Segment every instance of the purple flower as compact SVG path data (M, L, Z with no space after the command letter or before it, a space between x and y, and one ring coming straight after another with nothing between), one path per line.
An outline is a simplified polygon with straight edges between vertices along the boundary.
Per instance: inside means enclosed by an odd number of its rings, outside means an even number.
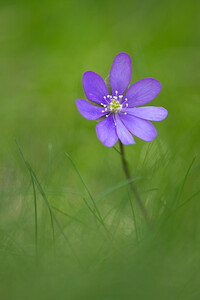
M86 119L95 120L105 116L96 126L97 137L105 146L110 147L114 146L118 139L125 145L131 144L135 144L132 134L141 139L147 141L151 141L155 138L157 133L155 127L148 121L160 121L166 118L168 113L166 109L162 107L155 107L151 106L139 107L138 106L144 105L151 101L157 96L161 89L161 85L158 80L151 78L143 79L135 83L128 88L131 79L132 69L131 57L126 53L120 53L115 57L110 73L110 82L112 94L109 94L108 89L103 79L97 74L91 71L85 72L83 76L83 86L87 99L93 102L92 104L85 100L81 99L77 99L76 103L79 111Z

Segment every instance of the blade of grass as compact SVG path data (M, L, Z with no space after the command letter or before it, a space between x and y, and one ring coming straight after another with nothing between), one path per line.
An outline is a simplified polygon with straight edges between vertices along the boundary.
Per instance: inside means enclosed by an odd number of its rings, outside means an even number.
M38 230L37 215L37 204L36 191L34 181L32 175L31 178L33 189L34 201L34 205L35 221L35 247L36 259L38 256Z
M114 146L112 147L121 157L121 152Z
M51 225L52 229L53 243L54 256L56 256L56 252L55 237L55 232L54 225L54 221L52 213L52 211L49 211L50 215Z
M177 200L175 206L175 210L176 208L179 203L182 196L185 185L190 171L193 165L196 158L197 157L194 157L187 170L184 177L182 185L180 189L179 196L178 194Z
M127 199L122 198L122 199L115 212L113 215L113 216L111 224L112 231L115 235L116 234L118 229L120 225L121 217L122 216L127 203Z
M52 145L53 144L49 144L48 147L48 156L47 163L46 174L46 178L44 187L48 186L50 174L51 162Z
M132 182L136 181L141 179L141 177L132 177L134 178L127 179L114 186L109 188L99 195L95 197L95 202L99 201L106 196L115 191L131 183Z
M95 202L87 185L80 173L77 167L72 159L68 153L65 153L68 158L73 166L75 170L82 182L90 198L93 203L95 209L100 218L102 219L101 215L98 208L97 207Z
M139 238L137 225L136 218L134 210L132 201L130 193L130 189L128 189L128 196L131 209L133 220L133 221L135 232L136 239L139 244Z
M131 180L133 181L138 180L142 177L138 177L136 178L132 178L128 180L125 180L114 186L108 189L102 193L98 196L94 198L94 201L97 202L101 200L102 198L119 189L129 184ZM86 208L81 208L75 215L74 217L76 217ZM158 190L156 189L149 189L151 190L146 190L145 192L149 191ZM109 213L107 213L104 217L103 219L105 220L105 219ZM87 203L86 207L88 205ZM113 209L112 207L111 211Z
M84 225L84 222L83 222L75 217L70 215L65 212L63 212L63 211L59 209L54 206L51 206L53 209L60 213L64 215L70 219L75 221Z
M93 210L92 209L93 214L96 218L102 225L106 231L110 236L110 233L106 227L102 217L98 208L90 191L86 183L80 173L76 165L68 153L67 152L65 153L68 158L70 161L75 170L82 182L92 202L95 210L97 214L98 215L94 214ZM86 202L84 198L84 201L88 208L89 208L87 201ZM90 210L91 212L91 207Z
M45 194L40 185L30 165L24 155L22 150L17 141L16 142L17 146L26 165L30 173L33 184L35 181L36 186L37 186L39 191L46 203L49 210L50 217L51 223L52 232L54 247L54 251L55 249L55 239L54 224L53 220L52 211L49 204Z
M113 187L108 190L107 189L108 193L105 194L107 195L111 193L111 192L119 189L120 188L129 184L130 183L126 181L128 180L124 181L117 185ZM111 208L104 216L104 220L109 216L112 211L118 207L118 204L115 208L115 206L111 207ZM146 193L154 191L156 191L159 189L157 188L151 188L153 189L149 189L142 192L142 193ZM105 196L102 194L101 194L95 198L96 203L97 201L103 199L101 198ZM127 184L122 184L125 182ZM117 187L116 188L116 189L113 188ZM111 190L112 189L114 190Z
M24 155L22 150L17 141L15 141L17 146L24 161L30 173L30 174L34 181L37 187L49 210L50 216L51 214L51 223L53 219L54 220L58 228L63 236L69 247L71 251L77 260L78 260L78 258L75 253L74 249L71 244L68 238L64 232L61 226L52 209L48 201L45 193L42 187L37 179L37 178L30 165ZM52 228L53 232L54 235L54 228Z
M86 205L86 206L98 221L101 223L101 220L96 214L87 202L85 198L84 197L82 198L84 202Z
M189 198L184 202L178 206L176 210L177 210L182 207L188 203L200 193L200 190L195 193Z

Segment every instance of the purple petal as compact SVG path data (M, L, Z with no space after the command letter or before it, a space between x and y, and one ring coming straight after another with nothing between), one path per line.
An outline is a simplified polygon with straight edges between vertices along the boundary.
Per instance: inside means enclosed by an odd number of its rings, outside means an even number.
M131 115L126 115L120 114L120 117L122 121L126 127L131 133L139 138L144 140L147 141L151 141L154 139L155 139L157 133L155 128L149 121L141 119Z
M129 107L141 106L151 101L157 96L161 89L161 85L159 81L155 79L151 78L147 78L139 81L130 86L124 98L124 99L127 98L128 99L127 104L128 102Z
M91 104L87 101L82 99L77 99L76 102L77 107L82 116L86 118L87 119L91 120L95 120L105 115L108 112L101 112L105 110L104 109L103 107L96 106Z
M156 121L160 121L163 120L167 117L168 113L168 112L165 108L161 107L145 106L147 107L131 108L126 108L126 110L124 111L128 112L126 113L146 120Z
M129 84L131 79L132 69L132 65L130 56L126 53L119 53L115 58L112 65L110 73L110 81L112 92L112 93L114 96L116 89L121 96L127 88Z
M117 136L115 124L113 119L113 115L112 114L106 118L98 123L96 127L96 130L97 136L99 139L105 146L110 147L114 146L118 139L118 136Z
M103 97L109 95L108 90L104 81L99 75L94 72L90 71L88 71L83 74L83 86L86 96L88 99L89 100L95 102L99 104L102 103L106 104L107 103Z
M127 129L121 120L118 114L115 114L115 116L116 128L117 134L121 142L126 145L133 144L135 144L135 142L132 135L131 134Z

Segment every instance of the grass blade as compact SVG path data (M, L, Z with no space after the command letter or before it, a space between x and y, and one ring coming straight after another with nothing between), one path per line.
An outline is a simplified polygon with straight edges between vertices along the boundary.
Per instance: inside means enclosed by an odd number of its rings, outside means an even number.
M133 205L130 193L130 189L128 189L128 196L131 209L133 220L134 227L135 231L135 234L137 242L139 242L139 238L137 224L136 218Z
M142 178L140 177L132 177L134 178L127 179L114 186L109 188L99 195L95 197L95 202L99 201L106 196L115 191L137 180L139 180Z
M182 196L185 185L190 171L193 165L196 158L197 157L194 157L187 170L183 180L182 186L181 186L179 194L176 202L176 206L178 205Z
M80 220L77 218L68 214L65 212L64 212L61 210L53 206L51 206L53 209L60 213L64 215L70 219L74 220L75 221L84 225L85 223Z
M51 218L51 224L53 227L52 226L53 237L54 239L54 231L53 220L54 220L57 226L64 238L73 254L76 258L77 259L78 259L70 242L69 241L68 237L67 237L62 228L51 207L48 201L45 193L42 187L37 179L37 178L30 165L24 155L21 148L18 143L16 140L16 142L17 146L26 165L34 182L35 183L49 210L49 211Z
M35 247L36 259L38 256L38 230L37 215L37 204L36 191L34 181L31 175L31 179L33 188L34 201L34 205L35 221Z
M182 207L188 203L200 193L200 190L195 193L189 198L184 202L177 207L177 210Z
M92 209L92 211L93 215L97 218L98 222L99 220L100 222L106 230L108 233L108 231L105 225L102 217L98 208L90 191L86 183L80 173L77 167L72 159L68 153L65 153L68 158L70 161L75 170L82 182L92 202L94 206L95 212L96 210L97 215L95 214L94 213ZM90 210L91 212L91 208L88 207L90 207L86 201L85 200L84 198L84 202L85 202L87 206ZM97 216L98 214L98 218Z

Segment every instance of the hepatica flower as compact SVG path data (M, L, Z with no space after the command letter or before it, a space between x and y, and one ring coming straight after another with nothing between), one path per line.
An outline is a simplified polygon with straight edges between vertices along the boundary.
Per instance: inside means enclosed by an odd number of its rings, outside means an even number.
M162 107L147 106L139 107L151 101L157 96L161 89L161 85L158 80L151 78L145 78L135 83L128 88L131 79L132 69L131 57L126 53L119 53L115 58L112 65L110 73L110 77L111 95L104 81L99 75L94 72L90 71L85 72L83 76L83 86L87 99L92 102L92 104L85 100L81 99L77 99L76 103L79 111L86 119L93 120L97 120L103 117L105 118L99 121L96 127L96 132L99 139L105 146L110 147L114 146L118 139L125 145L131 144L135 144L133 135L145 141L151 141L155 139L157 133L155 128L150 121L160 121L166 118L167 114L168 114L166 109Z

